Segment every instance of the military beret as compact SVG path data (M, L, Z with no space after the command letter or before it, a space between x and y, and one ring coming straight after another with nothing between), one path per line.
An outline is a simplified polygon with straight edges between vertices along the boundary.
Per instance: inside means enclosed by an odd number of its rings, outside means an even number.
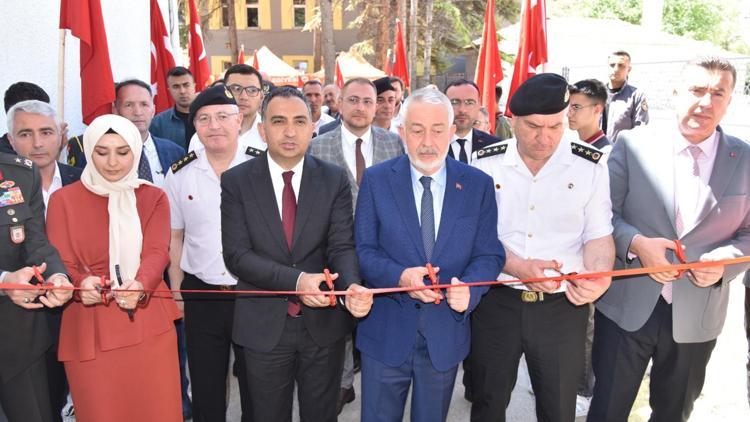
M376 88L377 95L381 94L388 91L395 91L390 81L390 77L384 77L378 79L372 82Z
M519 86L511 98L509 108L512 114L516 116L525 116L535 114L549 115L558 113L568 106L569 98L569 86L566 80L562 76L552 73L543 73L534 76L528 79Z
M205 106L229 104L235 105L237 104L231 92L227 89L225 85L221 84L203 90L192 102L189 109L189 122L192 123L199 109Z

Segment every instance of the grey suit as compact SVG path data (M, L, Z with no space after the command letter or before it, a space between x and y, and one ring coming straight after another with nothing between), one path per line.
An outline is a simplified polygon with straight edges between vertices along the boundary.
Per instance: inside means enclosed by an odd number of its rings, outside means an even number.
M659 128L644 127L620 134L622 142L616 143L609 160L614 232L617 251L616 268L641 267L639 259L627 262L628 248L633 237L639 233L647 237L662 237L676 240L674 193L673 144ZM750 254L750 146L737 138L721 133L712 175L709 183L711 191L705 200L698 224L681 238L688 261L698 260L702 254L720 248L722 258L732 258ZM715 339L721 331L726 314L729 289L726 283L747 269L747 265L736 265L725 268L723 281L709 288L698 288L685 277L673 283L674 341L681 343L703 342ZM643 275L614 281L611 287L597 304L597 309L627 331L634 331L642 327L651 314L660 295L662 285Z
M746 265L726 266L722 280L707 288L696 287L686 276L672 282L672 305L661 299L662 285L646 275L616 278L607 292L597 303L593 357L596 380L593 399L588 415L588 421L626 421L649 361L653 361L650 389L653 421L686 421L703 386L706 365L725 320L729 293L728 282L747 269ZM615 268L640 268L642 264L638 258L628 261L628 250L635 235L640 234L649 238L678 239L675 220L675 183L689 183L675 179L674 164L675 159L674 140L680 135L672 121L669 128L646 126L620 133L608 160L613 211L614 235L617 253ZM680 237L688 261L696 261L705 253L711 253L712 259L732 258L750 254L750 146L736 138L719 132L715 161L696 224ZM668 258L677 263L672 253Z
M311 142L308 152L314 156L333 163L346 169L351 187L353 203L356 204L359 186L357 185L356 177L348 168L343 152L342 143L341 126L340 126L315 138ZM373 150L372 161L373 165L404 154L404 149L403 144L399 136L392 132L371 125Z

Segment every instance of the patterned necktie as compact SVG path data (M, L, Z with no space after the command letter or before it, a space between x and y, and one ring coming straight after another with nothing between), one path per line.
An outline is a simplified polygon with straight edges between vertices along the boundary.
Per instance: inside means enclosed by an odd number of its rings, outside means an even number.
M423 176L419 179L424 188L421 200L421 233L426 257L428 261L431 259L435 243L435 228L433 202L433 197L430 188L432 177Z
M362 139L358 138L356 141L355 155L356 173L356 179L357 185L361 184L362 177L366 166L364 157L362 153Z
M150 165L146 156L145 153L142 153L140 159L138 167L138 178L149 181L153 183L152 173L151 170Z
M292 245L297 205L294 190L292 184L293 171L287 171L282 173L284 184L282 195L282 225L289 250L292 251ZM299 303L299 299L295 296L289 296L287 306L287 314L294 317L300 314L301 308Z
M468 164L468 158L467 153L465 147L466 139L457 139L456 141L458 142L460 147L459 156L459 161Z
M698 160L702 151L697 145L692 145L687 148L693 159L693 168L692 175L695 177L700 177L700 170ZM678 236L681 237L684 233L684 228L685 230L683 219L678 205L675 215L675 226ZM671 282L663 284L661 295L662 295L667 303L672 304L672 299L673 287Z

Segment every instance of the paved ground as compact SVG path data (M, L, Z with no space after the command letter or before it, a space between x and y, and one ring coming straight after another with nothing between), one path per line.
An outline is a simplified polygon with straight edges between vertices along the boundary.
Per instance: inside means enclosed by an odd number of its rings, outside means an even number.
M725 421L729 422L750 421L750 408L748 407L747 378L745 367L748 348L743 325L744 305L744 289L740 279L732 282L727 320L708 365L706 382L701 396L695 404L695 409L690 420L694 422ZM534 397L530 392L530 383L524 367L519 369L518 381L507 412L507 421L512 422L536 422L534 411ZM470 405L463 397L463 389L459 372L448 419L449 422L462 422L469 421ZM650 413L646 378L628 422L647 422ZM359 394L353 403L347 404L339 418L340 422L359 422L360 399ZM236 382L233 382L232 396L228 421L239 421L239 406ZM361 390L359 384L360 378L358 373L355 377L355 388L358 395ZM409 420L407 407L404 422ZM299 418L295 413L294 422L298 422ZM578 418L576 422L582 422L585 418Z

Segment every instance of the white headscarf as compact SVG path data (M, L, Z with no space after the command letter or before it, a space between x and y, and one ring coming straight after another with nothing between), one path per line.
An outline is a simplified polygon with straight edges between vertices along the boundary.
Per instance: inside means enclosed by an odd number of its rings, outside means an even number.
M113 287L118 287L115 268L119 265L123 281L134 279L140 265L143 237L136 205L135 189L142 184L150 184L149 182L138 178L138 166L142 151L143 144L141 136L136 126L128 120L120 116L108 114L98 117L85 130L83 140L83 149L87 162L80 179L83 185L91 192L108 198L109 230L109 263L110 277L113 281ZM97 170L92 161L92 153L97 143L111 128L126 141L133 154L133 166L123 178L115 182L107 181Z

